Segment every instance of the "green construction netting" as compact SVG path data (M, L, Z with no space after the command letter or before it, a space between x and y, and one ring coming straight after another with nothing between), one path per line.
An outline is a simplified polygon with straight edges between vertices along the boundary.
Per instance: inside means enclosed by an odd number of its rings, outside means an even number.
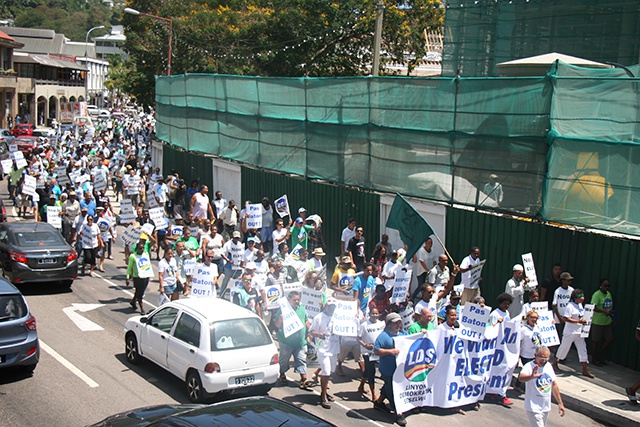
M266 78L213 75L190 75L163 77L157 79L157 136L165 142L187 150L211 154L263 168L383 192L396 192L421 198L532 216L540 215L548 220L640 235L639 180L635 178L639 154L637 88L640 81L616 70L586 70L557 62L546 77L516 78Z
M640 10L637 0L471 0L456 2L448 2L445 17L443 60L443 76L498 76L497 63L554 52L565 54L600 62L610 61L625 65L637 64L640 59Z

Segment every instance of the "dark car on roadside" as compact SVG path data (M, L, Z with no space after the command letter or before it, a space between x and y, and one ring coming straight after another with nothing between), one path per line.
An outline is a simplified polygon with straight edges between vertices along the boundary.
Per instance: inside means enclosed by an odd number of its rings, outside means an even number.
M46 222L22 222L10 223L0 223L0 264L3 270L3 276L13 283L50 282L58 281L69 287L77 277L78 265L78 254L64 239L58 230Z
M32 373L39 361L39 344L35 318L30 312L24 297L16 287L4 279L0 277L0 368L17 368L26 373Z
M157 405L129 411L111 416L98 423L89 427L139 427L143 426L218 427L247 426L266 427L335 427L335 425L289 403L275 398L262 396L254 396L225 401L209 405L186 404L180 405Z
M14 136L25 135L32 135L34 128L34 124L30 124L26 123L28 124L16 124L13 128L11 132Z

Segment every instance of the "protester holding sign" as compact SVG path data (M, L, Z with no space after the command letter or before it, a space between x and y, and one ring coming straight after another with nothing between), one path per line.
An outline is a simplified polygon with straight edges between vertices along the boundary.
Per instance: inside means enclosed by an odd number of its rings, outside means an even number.
M179 299L179 295L177 283L178 269L177 263L174 257L173 249L168 248L165 252L162 260L158 264L158 270L159 292L167 296L169 300L173 301Z
M476 245L470 249L470 254L464 258L459 267L462 274L460 286L463 288L462 293L462 304L473 301L473 299L481 294L480 289L481 278L472 277L472 272L470 271L480 263L480 250Z
M379 370L384 383L379 398L373 402L374 408L385 412L389 412L389 408L384 404L384 400L388 399L391 406L391 411L396 412L396 423L401 426L406 426L407 422L403 414L396 411L393 388L393 376L396 369L396 358L399 352L394 343L394 337L398 336L405 335L402 329L402 319L400 315L396 313L391 313L386 316L386 326L383 332L377 338L374 345L374 354L379 357Z
M371 394L371 401L374 402L378 399L375 392L375 376L378 357L373 354L375 341L385 327L385 322L379 319L379 312L376 307L372 307L369 311L369 316L365 321L361 323L357 341L361 344L361 351L364 361L364 371L357 391L362 394L368 393L364 388L365 382L368 383Z
M216 297L216 291L219 274L216 264L212 263L213 257L213 250L206 250L202 263L197 263L194 268L193 273L190 279L189 290L192 295L198 297Z
M133 253L129 257L125 283L128 287L132 277L135 290L134 296L130 302L131 307L135 310L137 301L140 307L140 312L142 315L146 314L143 305L143 300L144 294L149 282L149 279L154 276L150 258L150 252L144 249L147 243L147 239L141 239L136 245Z
M282 309L278 310L274 316L274 324L277 329L277 338L279 345L279 357L280 375L279 379L281 385L287 385L286 373L289 369L290 365L290 358L294 356L294 371L300 375L300 389L306 389L314 384L307 381L306 350L306 342L307 330L311 325L304 307L300 304L301 298L300 292L296 291L290 291L287 296L288 303L300 322L302 322L303 328L289 335L285 335L285 321Z
M372 265L369 263L365 263L361 275L355 278L353 286L353 297L359 301L359 308L363 315L366 314L368 305L375 288L375 282L372 276Z
M574 289L571 285L573 278L569 272L564 272L560 275L561 285L554 292L552 302L552 309L555 315L556 327L558 329L558 333L561 334L564 327L564 312L570 301L570 297Z
M331 409L331 402L335 401L334 397L328 394L328 387L330 376L334 371L336 366L336 362L340 349L339 336L334 334L332 318L338 302L334 298L330 298L319 315L315 316L309 329L309 336L312 338L320 339L317 352L321 370L320 374L321 396L320 403L323 408L327 409Z
M353 284L356 272L351 267L351 258L347 255L340 257L340 262L335 269L331 281L330 287L334 292L334 297L342 299L348 299L353 297Z
M553 366L557 371L559 362L563 361L566 357L573 343L578 351L579 360L582 365L582 375L586 376L590 378L596 378L588 369L588 357L585 338L581 337L581 332L582 326L588 322L583 318L584 310L582 303L584 302L584 292L580 289L573 289L571 296L571 301L567 306L564 311L563 319L565 323L565 326L561 343L556 354L556 359L553 363Z
M517 264L512 267L512 277L507 282L505 288L505 292L509 294L513 297L513 301L509 308L509 313L511 318L515 318L519 316L522 311L522 308L524 304L524 295L525 291L529 290L528 286L529 278L524 276L524 266Z
M537 347L541 346L541 338L539 329L537 323L539 316L535 310L531 310L526 313L526 320L521 329L520 354L520 359L523 366L532 361ZM514 388L522 392L521 386L521 382L517 380Z
M545 346L541 346L536 348L534 360L524 365L518 378L520 382L526 383L525 404L525 408L531 427L545 427L551 407L551 394L555 398L558 404L560 417L564 416L565 410L553 367L548 362L550 355L550 350Z
M93 278L93 272L96 266L96 258L97 250L102 248L104 244L103 243L98 225L94 223L94 219L92 215L87 215L87 222L82 225L78 234L78 238L80 238L83 251L82 274L85 274L85 265L89 265L90 269L89 276Z

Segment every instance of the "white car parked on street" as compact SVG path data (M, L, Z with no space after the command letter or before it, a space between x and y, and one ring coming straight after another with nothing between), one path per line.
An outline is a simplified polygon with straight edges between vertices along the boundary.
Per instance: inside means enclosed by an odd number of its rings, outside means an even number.
M134 316L125 323L125 349L127 360L134 365L143 357L154 362L178 377L185 380L189 399L197 403L205 401L209 395L225 390L233 392L244 391L251 387L257 388L259 393L267 393L276 382L279 374L278 351L263 321L254 313L222 299L210 298L185 298L164 304L146 316Z

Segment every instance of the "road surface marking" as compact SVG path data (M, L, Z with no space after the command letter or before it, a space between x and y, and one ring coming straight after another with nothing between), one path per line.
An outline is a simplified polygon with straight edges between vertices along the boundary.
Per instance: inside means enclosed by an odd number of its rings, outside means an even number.
M132 297L134 296L134 293L128 290L123 288L119 285L104 277L94 271L94 276L99 278L106 282L108 284L120 290L129 296ZM147 300L145 300L144 303L150 306L154 309L158 307L151 303Z
M105 306L105 304L86 304L72 303L72 306L63 308L63 311L73 322L81 331L96 331L105 330L101 326L86 318L81 315L76 311L85 312L101 307Z
M94 388L100 385L94 381L79 369L50 347L41 340L39 340L40 346L42 349L54 358L65 367L91 387Z
M347 412L351 412L353 413L359 418L363 420L368 421L375 425L379 427L385 427L385 426L361 414L354 409L348 407L348 406L344 405L336 400L331 404L335 404L346 410ZM321 397L321 393L315 390L309 390L311 391L315 394ZM287 377L289 381L295 382L298 381L292 378L288 377Z

